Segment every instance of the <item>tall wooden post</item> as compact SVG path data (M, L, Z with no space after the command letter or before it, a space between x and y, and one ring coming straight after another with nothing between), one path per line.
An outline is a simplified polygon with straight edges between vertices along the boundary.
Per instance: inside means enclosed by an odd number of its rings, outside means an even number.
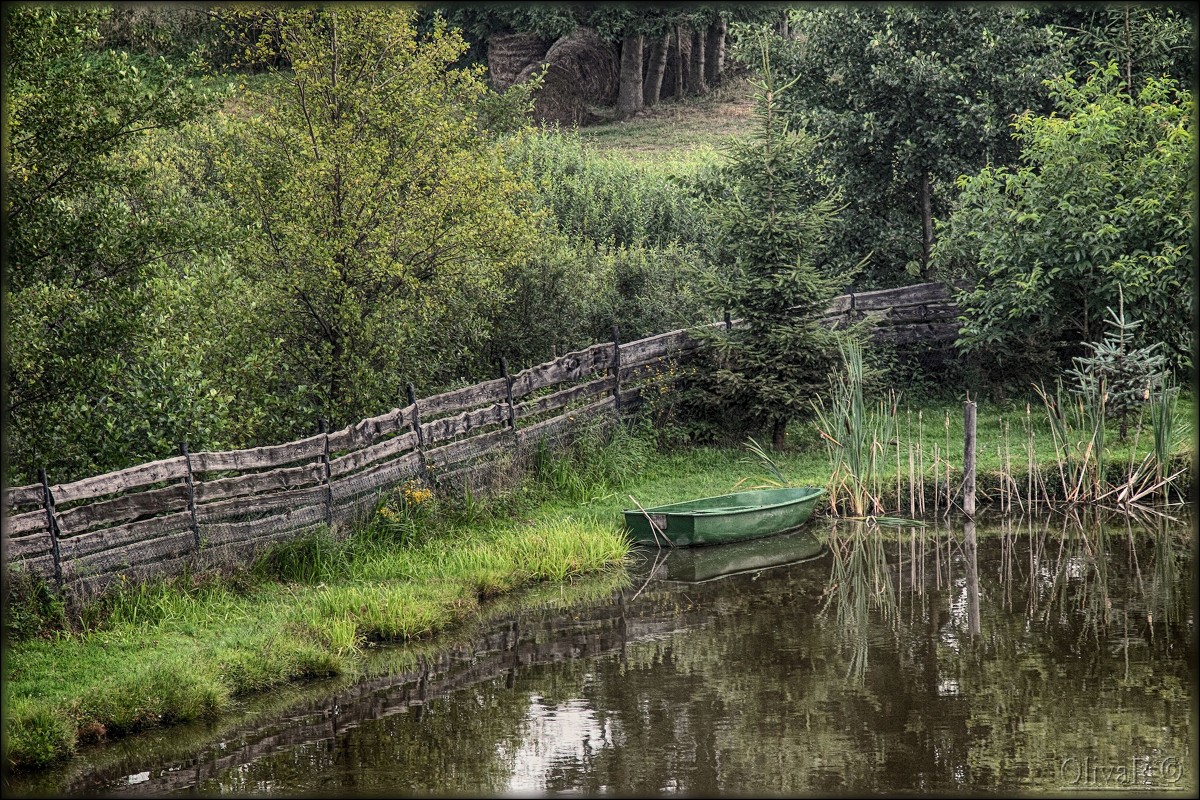
M506 386L506 400L508 408L508 423L515 435L515 409L513 399L513 380L509 372L506 358L501 356L500 361L501 378L504 378Z
M976 505L976 405L974 401L967 400L964 405L964 504L963 508L966 515L973 519L975 515Z
M333 523L333 502L331 480L330 453L329 440L326 420L322 417L319 421L319 431L324 437L322 460L324 475L324 483L326 487L326 524L332 531Z
M62 572L59 539L60 531L54 508L54 502L47 475L45 468L38 470L43 490L43 502L47 517L49 534L51 538L53 564L56 587L61 592L62 586Z
M198 552L201 548L201 539L199 530L195 499L194 483L189 451L187 441L180 443L179 447L181 454L185 459L186 473L186 482L188 498L188 509L190 513L192 530L194 535L195 545Z
M614 349L613 362L614 387L613 394L615 400L615 410L619 419L622 411L621 394L621 378L620 374L621 370L620 345L619 328L615 323L612 327L612 336Z
M428 486L429 480L424 451L424 443L417 400L414 385L410 382L406 386L407 399L413 410L412 423L411 427L417 438L418 470L422 481Z

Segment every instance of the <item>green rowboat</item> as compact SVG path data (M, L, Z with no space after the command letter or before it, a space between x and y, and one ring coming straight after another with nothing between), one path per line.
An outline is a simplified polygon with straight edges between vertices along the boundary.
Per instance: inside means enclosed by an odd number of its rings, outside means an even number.
M721 544L766 536L795 528L808 520L819 497L826 492L822 487L800 487L753 490L646 508L627 509L623 511L625 522L634 541L663 546L688 546Z

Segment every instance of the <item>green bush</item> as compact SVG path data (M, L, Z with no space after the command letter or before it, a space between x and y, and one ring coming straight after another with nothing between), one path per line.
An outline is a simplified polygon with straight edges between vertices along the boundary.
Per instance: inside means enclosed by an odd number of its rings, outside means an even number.
M965 319L959 344L967 353L981 355L996 366L996 377L1022 386L1070 365L1072 357L1084 354L1082 343L1097 340L1104 329L1108 308L1117 306L1122 291L1126 310L1146 322L1135 334L1133 345L1143 347L1161 341L1165 358L1178 376L1191 368L1195 324L1193 231L1196 172L1194 95L1168 80L1149 79L1134 97L1127 93L1117 65L1109 64L1079 84L1070 74L1050 83L1057 111L1047 117L1024 113L1014 123L1014 135L1022 147L1020 167L990 167L961 179L961 204L944 226L935 254L942 270L969 279L973 285L958 300Z
M558 230L573 238L586 240L598 246L616 247L634 245L661 247L675 243L702 244L708 236L702 209L687 185L686 176L674 180L658 171L589 149L578 133L544 130L524 136L509 157L509 165L531 183L535 206L546 210L553 215Z
M63 629L66 624L65 605L63 601L42 578L24 570L13 570L6 565L7 574L4 581L5 601L4 612L4 636L7 641L14 642L29 639L49 632Z

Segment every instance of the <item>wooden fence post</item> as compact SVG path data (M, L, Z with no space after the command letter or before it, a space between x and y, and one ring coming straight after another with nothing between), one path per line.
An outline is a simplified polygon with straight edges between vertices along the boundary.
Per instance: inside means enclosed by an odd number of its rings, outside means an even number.
M194 535L195 545L198 552L201 548L201 540L198 523L197 512L195 502L194 482L188 446L186 440L179 445L181 455L185 458L186 472L186 482L188 497L188 507L191 519L191 527Z
M52 493L50 489L46 469L39 469L39 475L43 490L43 502L47 517L49 534L51 538L52 550L56 588L61 592L62 588L62 573L59 540L59 526L56 518Z
M619 328L615 323L612 327L612 337L614 349L613 366L614 384L613 395L615 399L615 410L619 420L622 411L621 396L621 378L620 374L621 370L620 345Z
M319 433L324 434L324 445L322 457L322 462L324 470L324 483L326 487L326 524L332 531L333 523L333 501L331 481L330 453L327 421L323 418L319 418Z
M964 405L964 512L970 518L975 517L976 493L976 403L968 399Z
M508 423L514 434L514 439L516 434L515 429L515 409L513 399L513 380L509 372L506 358L501 356L500 363L501 377L504 378L506 386L506 399L508 407Z
M416 434L417 440L418 466L419 474L424 484L429 485L428 472L424 452L424 442L414 385L410 381L406 386L407 399L413 410L412 430Z

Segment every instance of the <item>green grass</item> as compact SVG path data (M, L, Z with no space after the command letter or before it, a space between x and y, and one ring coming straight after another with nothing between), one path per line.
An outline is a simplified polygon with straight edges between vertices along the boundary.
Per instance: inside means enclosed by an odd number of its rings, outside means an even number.
M597 151L668 172L676 172L712 163L731 138L744 135L753 127L751 90L745 79L734 78L705 96L661 103L626 121L611 121L581 129L581 134Z
M629 547L620 529L620 511L633 505L630 496L643 506L723 493L766 482L769 474L746 448L702 447L657 454L643 438L620 432L607 444L586 435L571 458L543 453L538 466L540 477L499 498L473 501L470 509L438 499L433 510L412 514L401 528L376 522L341 542L318 537L293 544L261 562L255 579L131 587L88 620L88 628L12 642L6 653L6 760L11 767L40 767L71 755L80 742L203 717L214 717L234 708L241 697L311 677L354 674L362 669L371 642L424 640L477 614L483 602L523 586L568 581L609 570L627 557ZM894 450L882 481L888 510L908 510L908 442L949 449L953 481L962 475L962 404L900 406L898 440L902 448L901 493L895 494ZM978 429L981 502L993 500L1004 468L1003 445L1007 427L1011 468L1023 465L1025 404L1001 406L980 404ZM770 455L792 484L825 485L831 476L828 458L811 424L792 426L792 450ZM1031 405L1029 417L1041 469L1050 469L1052 440L1043 411ZM1119 445L1113 435L1109 463L1133 460L1153 446L1148 435ZM1187 397L1176 410L1180 421L1194 426L1195 400ZM932 488L932 464L923 479ZM1195 457L1189 444L1183 459Z

